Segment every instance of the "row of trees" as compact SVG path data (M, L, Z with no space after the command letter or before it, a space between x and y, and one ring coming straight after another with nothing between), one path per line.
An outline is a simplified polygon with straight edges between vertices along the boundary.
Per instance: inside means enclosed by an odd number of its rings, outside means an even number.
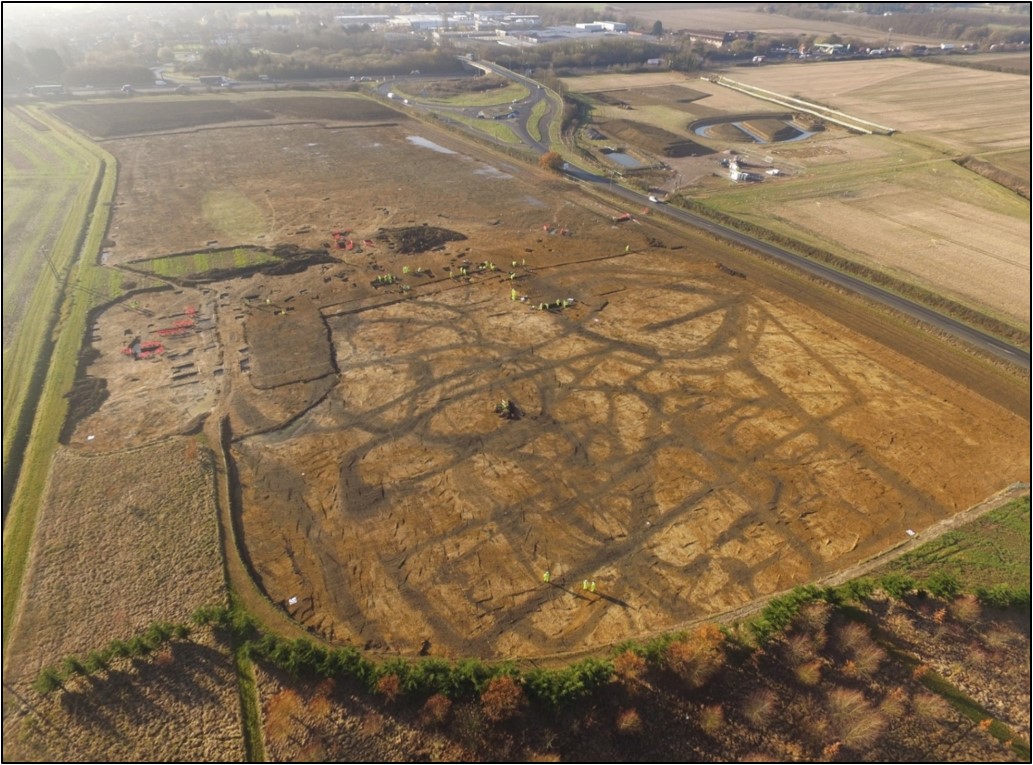
M970 9L946 10L940 5L923 3L897 4L896 9L889 4L880 5L876 14L866 12L869 8L858 8L859 12L845 13L844 3L788 3L778 5L778 12L797 18L836 22L873 28L883 37L892 30L894 35L918 36L936 39L991 44L1030 42L1030 17L1028 4L1016 4L1016 13L1006 14Z
M529 701L554 710L570 706L613 681L639 670L672 671L698 688L721 666L730 640L741 647L740 638L707 624L691 632L668 633L644 642L631 640L619 645L608 658L588 658L557 669L520 669L513 662L487 663L472 658L453 662L440 659L407 660L398 658L377 662L355 647L329 648L306 638L288 639L263 631L253 617L241 608L212 605L197 610L193 616L194 625L211 627L224 634L251 656L268 662L294 676L352 680L373 693L394 699L402 695L421 700L438 694L453 700L477 699L501 677L520 687ZM838 587L801 586L771 601L746 627L756 643L763 645L788 628L800 610L815 602L834 606L865 601L879 591L897 600L923 591L948 600L961 594L962 584L950 574L936 573L923 580L892 572L877 578L858 578ZM84 676L106 669L115 658L146 656L170 640L188 638L192 627L155 622L142 634L128 640L113 640L107 647L84 656L68 656L59 667L45 667L37 678L36 689L43 694L56 690L73 676ZM992 607L1030 609L1029 589L998 586L975 590L979 601Z

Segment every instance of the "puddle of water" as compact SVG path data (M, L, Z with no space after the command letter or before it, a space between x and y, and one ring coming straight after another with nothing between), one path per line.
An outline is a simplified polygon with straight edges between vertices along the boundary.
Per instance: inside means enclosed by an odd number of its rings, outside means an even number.
M631 169L639 168L644 166L639 161L627 154L620 152L612 152L604 155L609 159L622 166Z
M456 154L456 152L441 146L433 142L419 136L408 136L407 139L410 143L444 154Z
M511 179L513 176L491 166L486 166L474 171L475 174L482 175L498 179Z

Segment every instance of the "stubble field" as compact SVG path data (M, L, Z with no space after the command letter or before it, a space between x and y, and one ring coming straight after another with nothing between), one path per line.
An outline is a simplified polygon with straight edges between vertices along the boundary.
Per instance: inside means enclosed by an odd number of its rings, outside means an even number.
M1008 188L954 162L968 155L1020 178L1029 174L1021 160L1029 156L1029 80L1020 76L932 65L914 61L888 60L744 68L730 74L734 79L788 96L807 99L899 130L894 136L856 135L830 124L804 140L761 144L692 134L688 127L696 120L727 118L786 109L701 80L669 75L641 81L630 75L568 79L569 87L629 103L631 110L601 104L595 116L602 124L615 119L660 126L718 151L736 151L758 171L775 166L782 175L751 184L732 184L714 157L668 160L685 193L747 222L889 273L1028 330L1030 279L1029 200ZM685 95L672 98L673 88Z
M239 712L233 666L227 647L204 634L168 645L152 660L118 659L93 677L71 677L62 693L41 698L30 689L44 667L63 669L67 658L101 650L114 640L131 640L157 621L185 625L198 607L226 602L215 513L212 457L192 438L168 438L141 448L90 454L74 448L58 452L39 519L22 604L4 660L4 758L49 761L85 759L149 759L156 750L186 760L235 760L242 755ZM108 702L98 706L95 692Z

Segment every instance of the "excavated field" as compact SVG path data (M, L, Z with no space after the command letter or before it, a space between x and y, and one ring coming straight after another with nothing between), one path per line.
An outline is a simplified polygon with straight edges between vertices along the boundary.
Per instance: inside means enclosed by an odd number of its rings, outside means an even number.
M185 142L182 133L105 141L123 169L114 214L109 263L185 251L218 237L220 247L261 242L320 247L345 227L351 249L329 248L334 261L284 275L257 274L193 288L139 294L99 315L90 343L97 356L84 373L107 380L108 398L70 433L71 448L107 453L183 432L204 415L228 418L237 532L259 586L301 624L331 639L408 655L527 657L591 648L707 617L853 564L1029 475L1028 421L975 392L930 370L775 290L746 266L747 279L714 267L723 251L705 239L676 240L643 219L614 224L618 212L552 176L484 155L399 114L396 123L330 128L319 125L213 126ZM403 256L404 230L426 225L466 236ZM185 315L195 322L181 334L162 335L163 353L137 361L121 352L130 339L153 340ZM159 225L148 199L163 199L162 220L181 224ZM513 420L495 413L503 399L513 404Z

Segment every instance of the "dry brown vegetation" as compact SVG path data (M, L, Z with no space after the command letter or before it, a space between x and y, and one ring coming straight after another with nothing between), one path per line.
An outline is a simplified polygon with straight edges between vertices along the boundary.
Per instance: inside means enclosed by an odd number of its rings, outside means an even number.
M5 656L4 757L48 760L105 759L130 761L152 759L158 751L175 760L237 759L243 752L234 669L227 648L203 633L191 640L177 642L153 659L120 659L96 675L70 680L64 691L41 699L31 687L40 670L105 647L110 640L135 638L154 622L186 623L199 606L226 601L218 534L215 523L212 455L193 438L175 438L146 447L92 454L66 448L55 459L45 503L40 513L23 603Z
M995 692L1011 711L996 708L967 718L912 671L915 663L933 658L941 646L912 644L908 632L886 626L885 612L897 613L910 628L935 628L937 611L946 613L937 626L954 626L952 602L917 598L902 603L873 599L849 615L826 609L826 625L799 619L793 629L820 648L813 662L824 668L818 682L802 682L776 650L747 650L727 644L732 659L719 667L706 685L689 691L673 657L684 650L673 645L663 666L652 664L640 675L648 691L632 690L618 678L603 691L570 708L547 710L536 706L522 707L520 688L511 677L498 678L477 698L450 702L401 698L390 704L365 701L353 691L339 684L326 697L329 707L324 724L295 725L298 737L275 750L276 759L297 757L315 746L331 759L359 754L411 761L428 757L468 761L491 758L539 761L619 761L708 760L717 752L731 760L944 761L1021 761L1029 741L1022 720L1013 718L1028 694L1028 680L1020 671L994 683ZM1029 625L1007 614L987 612L967 627L1010 635L1013 653L998 658L1019 667L1029 647ZM292 688L301 700L294 717L306 720L305 705L314 697L307 685L263 670L261 684L267 704ZM887 657L870 677L859 677L844 671L841 657L867 644L878 644ZM710 643L710 629L682 641ZM1000 722L1012 729L1003 739L992 733ZM430 706L445 707L445 713L427 714Z

